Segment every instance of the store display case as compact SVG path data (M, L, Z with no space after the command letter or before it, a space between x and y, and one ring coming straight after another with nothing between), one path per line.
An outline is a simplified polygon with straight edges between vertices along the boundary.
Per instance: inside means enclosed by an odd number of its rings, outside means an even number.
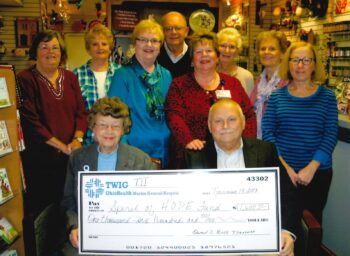
M341 22L324 24L324 33L328 35L327 51L328 67L328 86L334 90L337 99L339 116L339 139L346 142L350 143L350 21L345 21Z

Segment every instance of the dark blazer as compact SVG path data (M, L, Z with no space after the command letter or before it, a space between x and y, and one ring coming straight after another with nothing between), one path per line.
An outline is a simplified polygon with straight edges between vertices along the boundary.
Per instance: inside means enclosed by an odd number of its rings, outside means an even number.
M279 159L275 145L272 143L256 139L241 138L243 139L243 154L246 168L267 167L280 167L280 180L281 202L282 228L288 230L294 234L298 234L300 226L299 220L301 219L300 213L298 215L295 193L295 189L288 175L286 170ZM209 138L204 149L200 151L196 151L186 150L185 155L186 167L190 169L202 169L217 168L217 154L213 140Z
M77 213L78 171L97 171L98 155L97 144L92 144L92 145L78 149L72 153L69 160L65 184L64 191L64 196L62 201L62 205L66 213L67 219L67 226L70 228L78 225ZM147 154L140 150L130 145L120 143L117 152L117 161L115 169L119 171L126 170L152 170L157 169L155 165Z

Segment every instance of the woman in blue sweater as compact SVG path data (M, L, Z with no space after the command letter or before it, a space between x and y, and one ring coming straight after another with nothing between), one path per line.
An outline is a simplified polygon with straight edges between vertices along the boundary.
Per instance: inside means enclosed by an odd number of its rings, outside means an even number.
M322 212L325 205L332 177L332 153L337 142L338 120L336 98L332 91L321 85L325 78L325 73L323 65L315 50L311 44L304 42L296 42L289 47L280 66L280 77L284 80L290 80L289 85L273 92L270 98L262 123L263 139L275 143L278 149L279 156L287 171L289 176L296 188L299 197L300 211L308 208L321 223L322 220Z
M135 55L128 64L117 70L112 80L112 83L108 93L109 96L116 96L123 100L129 107L132 122L132 126L129 134L123 137L123 142L141 149L152 157L160 159L164 168L168 165L168 143L170 135L170 131L165 120L164 107L165 98L172 80L170 72L155 61L157 57L164 39L163 29L159 24L154 21L148 20L142 20L135 27L132 34L132 39L135 49Z

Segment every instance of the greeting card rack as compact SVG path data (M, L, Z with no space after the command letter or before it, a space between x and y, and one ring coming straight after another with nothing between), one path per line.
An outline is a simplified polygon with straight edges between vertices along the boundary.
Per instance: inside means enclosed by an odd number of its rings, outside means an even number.
M18 231L19 235L18 239L14 240L12 243L8 244L8 249L13 249L17 251L18 255L24 255L23 228L22 230L23 208L23 201L22 190L23 186L21 174L20 160L18 139L16 97L16 80L13 66L7 65L0 65L0 77L5 78L7 88L10 102L9 106L1 107L0 110L0 119L5 120L8 133L12 149L12 151L0 156L0 168L6 168L8 177L14 196L9 200L0 205L0 218L5 217L14 227ZM1 254L4 251L0 251Z

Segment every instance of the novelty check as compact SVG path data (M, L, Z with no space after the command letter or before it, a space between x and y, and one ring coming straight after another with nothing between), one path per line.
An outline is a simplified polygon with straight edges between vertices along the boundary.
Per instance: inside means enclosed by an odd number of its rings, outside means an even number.
M280 248L280 233L281 229L278 168L258 168L254 169L224 170L157 171L140 172L136 171L128 172L124 171L104 172L79 172L79 193L78 204L80 253L86 254L121 255L181 255L278 253Z

